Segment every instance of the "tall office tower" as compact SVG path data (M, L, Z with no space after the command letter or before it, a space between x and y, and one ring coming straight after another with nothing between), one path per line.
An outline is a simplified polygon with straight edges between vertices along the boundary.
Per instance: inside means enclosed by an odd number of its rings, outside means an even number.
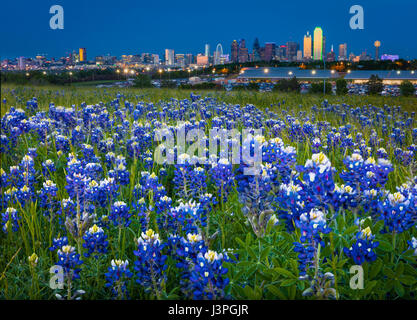
M339 47L339 55L338 59L342 61L345 60L347 60L348 57L347 52L347 45L345 42L344 44L340 44Z
M86 61L87 59L86 49L84 48L79 48L79 61L82 62Z
M20 70L24 70L26 67L25 60L27 60L23 57L19 57L18 60L18 69Z
M276 45L275 43L266 43L265 46L264 56L264 60L269 62L273 59L275 55Z
M175 63L175 54L173 49L166 49L165 52L165 64L168 65L174 65Z
M256 37L253 46L253 61L257 61L261 60L260 47L259 41Z
M308 31L307 30L307 35L304 36L304 51L303 53L304 59L309 60L312 58L312 38Z
M244 63L249 61L249 55L248 48L246 48L245 41L245 39L241 39L239 40L238 55L238 62L240 63Z
M323 58L323 32L321 28L320 27L316 27L314 31L314 48L313 50L314 60L322 60Z
M186 67L185 66L185 55L183 54L175 54L175 58L177 65L181 67L182 68Z
M296 60L297 56L297 52L299 49L299 45L297 42L293 42L289 41L291 42L287 42L287 47L286 56L288 61L292 61Z
M193 60L193 55L190 53L189 53L185 55L185 64L188 65L192 64Z
M235 62L234 63L238 62L238 56L239 46L237 41L235 40L234 39L231 45L231 62Z
M158 65L160 61L159 60L159 55L157 54L152 54L152 56L153 64Z
M209 44L205 44L205 56L209 57L210 55L210 45Z
M287 48L285 45L281 45L276 51L276 56L278 56L278 59L281 60L285 60Z
M326 51L327 53L326 48L326 38L327 37L323 36L323 47L322 51L323 49L322 55L323 53L323 60L326 56Z

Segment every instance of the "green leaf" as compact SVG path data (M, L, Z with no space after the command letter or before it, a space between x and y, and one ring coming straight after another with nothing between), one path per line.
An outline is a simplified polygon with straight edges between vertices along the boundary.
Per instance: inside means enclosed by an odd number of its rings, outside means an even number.
M375 278L376 275L381 271L382 267L383 264L381 259L378 258L374 264L372 266L370 271L369 276L371 279Z
M412 285L416 283L417 281L414 277L407 275L402 275L399 279L402 284L408 285Z
M352 226L346 229L345 230L343 233L343 235L349 235L357 231L358 229L359 228L355 225Z
M281 291L280 289L273 285L269 285L267 288L267 289L274 297L278 297L279 299L286 300L287 298Z
M392 247L391 243L388 243L390 242L384 240L380 240L379 243L378 249L379 248L384 251L387 252L391 252L393 251L393 247Z
M287 279L281 282L281 286L285 287L290 286L291 286L297 283L297 279Z
M384 225L384 221L382 220L380 220L376 222L372 229L373 233L374 234L375 234L379 233L382 229Z
M289 271L285 269L281 268L274 268L274 271L288 278L292 278L294 279L297 277Z
M402 297L403 296L405 292L404 288L399 281L395 281L394 287L395 291L399 297Z

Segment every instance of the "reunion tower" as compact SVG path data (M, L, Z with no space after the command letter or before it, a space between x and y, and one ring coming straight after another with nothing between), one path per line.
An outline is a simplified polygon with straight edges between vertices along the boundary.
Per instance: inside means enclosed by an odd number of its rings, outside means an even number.
M378 60L376 61L380 60L379 57L379 47L381 46L381 42L378 40L374 42L375 50L375 60Z

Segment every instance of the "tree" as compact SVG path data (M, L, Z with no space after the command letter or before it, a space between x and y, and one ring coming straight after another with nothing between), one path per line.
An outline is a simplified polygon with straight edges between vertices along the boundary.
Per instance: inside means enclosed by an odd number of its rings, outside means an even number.
M311 84L310 93L323 93L324 84L323 81L319 81L321 82L314 82ZM332 86L330 82L328 80L325 85L325 93L327 94L331 94L332 92Z
M376 75L371 75L368 82L368 93L371 94L380 94L383 89L383 82L381 78L380 78Z
M134 81L133 87L144 88L149 88L153 86L151 82L151 80L149 76L148 75L140 74L139 74Z
M278 81L275 85L273 89L275 91L284 91L282 92L297 91L297 93L300 89L300 85L296 77L291 78L293 79L282 79Z
M348 93L347 85L347 81L345 79L341 78L336 80L336 94L340 95L344 95Z
M416 90L414 86L410 81L406 80L401 83L400 88L401 95L406 96L412 96L414 95Z

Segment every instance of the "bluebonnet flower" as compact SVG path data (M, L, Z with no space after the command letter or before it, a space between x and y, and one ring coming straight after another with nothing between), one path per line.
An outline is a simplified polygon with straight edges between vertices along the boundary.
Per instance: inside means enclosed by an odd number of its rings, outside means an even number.
M198 254L196 263L191 273L190 282L192 283L193 297L195 299L207 299L211 300L224 298L224 288L229 283L229 279L223 276L227 273L228 269L223 266L223 255L209 249L207 252Z
M68 239L65 235L64 237L56 238L53 239L53 241L52 245L49 249L50 251L54 251L57 250L62 247L68 245Z
M296 225L300 230L301 235L300 237L300 241L294 243L295 246L294 251L299 253L298 258L300 275L302 276L306 275L308 269L316 256L318 245L324 247L325 244L322 238L322 234L327 234L332 230L327 225L325 212L322 211L314 207L309 213L304 213L300 216L300 220L296 221Z
M17 210L9 206L1 216L3 218L1 219L2 229L6 234L10 230L14 231L12 232L17 232L19 228L19 220L21 219L19 215L18 214Z
M56 168L54 162L50 159L46 159L42 164L42 171L43 175L47 178L51 178L51 174L56 171Z
M221 201L225 201L227 198L228 193L229 193L234 182L234 177L233 170L232 166L227 159L223 158L212 163L212 167L210 169L210 177L217 187L219 199L221 199Z
M124 163L120 163L116 168L115 170L116 174L116 181L122 185L128 185L130 181L130 174L126 167Z
M55 199L53 198L56 198L58 189L56 185L53 181L49 180L47 180L43 183L43 187L39 192L40 202L40 206L44 208L53 209L55 204L57 204Z
M365 261L370 262L374 261L377 257L373 249L379 245L379 242L373 241L374 237L372 234L371 230L368 226L367 228L357 233L356 237L356 241L349 249L345 247L343 250L346 255L354 260L355 264L362 265Z
M84 241L83 246L85 248L89 251L83 254L87 257L88 257L92 254L97 252L98 253L107 253L108 244L107 237L104 232L102 228L97 226L95 223L85 234L83 237ZM96 259L99 256L95 255Z
M412 227L416 222L412 219L415 215L416 211L415 206L413 209L413 204L411 200L411 194L406 197L400 192L393 193L395 194L388 193L387 197L381 202L379 204L380 219L384 220L384 225L388 228L389 232L396 232L401 233L406 230Z
M63 267L64 275L65 279L69 279L71 280L80 278L79 272L82 270L78 267L84 262L79 259L81 255L77 254L75 248L69 245L65 245L58 250L58 260L57 264Z
M138 246L134 253L137 257L137 261L135 261L135 268L137 279L135 281L145 288L146 292L150 289L154 291L154 294L158 297L161 289L160 286L165 280L166 276L164 273L167 267L166 261L167 257L162 251L165 246L159 238L159 234L155 233L152 229L149 229L145 232L143 232L138 240Z
M125 202L121 201L117 201L112 205L108 219L112 221L115 226L123 226L127 227L129 226L131 222L130 217L131 219L132 214L129 213L129 208Z
M133 273L129 271L128 264L129 264L128 260L122 261L124 260L115 260L113 259L107 273L105 273L106 278L106 282L105 287L111 287L113 295L116 299L121 299L128 298L128 291L126 285L126 281L132 277Z

